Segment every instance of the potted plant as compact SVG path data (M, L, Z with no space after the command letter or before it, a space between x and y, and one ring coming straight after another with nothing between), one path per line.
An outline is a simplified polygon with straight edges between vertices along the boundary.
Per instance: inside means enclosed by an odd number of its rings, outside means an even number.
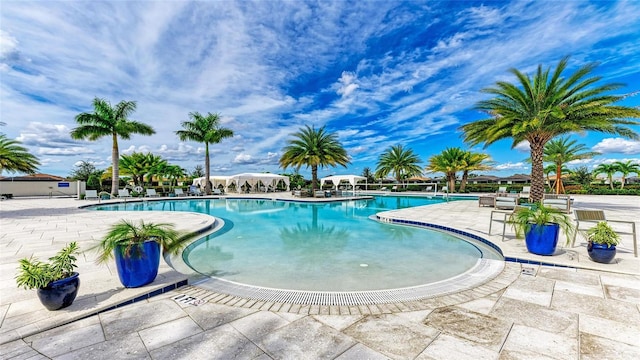
M160 223L145 223L142 219L138 224L124 219L110 227L109 231L97 246L98 252L97 263L103 263L115 257L116 266L121 284L129 288L144 286L154 281L158 273L160 254L161 249L174 254L179 252L182 246L181 235L174 230L172 224Z
M37 289L37 295L43 305L49 310L57 310L70 306L76 298L80 282L78 273L74 271L77 259L75 255L79 254L78 246L76 242L71 242L54 256L49 258L49 262L42 262L32 257L19 260L19 265L18 274L15 278L18 286L27 289Z
M524 232L526 246L528 251L534 254L549 256L553 254L558 243L559 231L561 228L566 236L566 242L568 243L574 228L570 220L569 216L559 210L545 206L540 203L536 203L531 206L521 207L517 207L511 216L509 221L515 228L516 236L520 238Z
M598 222L594 227L587 230L588 248L588 253L591 259L594 261L602 263L610 263L616 255L616 245L618 245L620 241L620 237L605 221Z

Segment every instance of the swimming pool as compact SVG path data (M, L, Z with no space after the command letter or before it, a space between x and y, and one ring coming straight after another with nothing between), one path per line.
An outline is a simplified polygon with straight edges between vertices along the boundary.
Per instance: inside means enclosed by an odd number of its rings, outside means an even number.
M421 228L382 223L370 220L370 216L382 211L438 203L443 199L399 196L377 196L370 200L356 200L321 203L304 203L266 199L239 199L235 198L155 201L98 206L97 210L191 211L209 214L223 220L225 224L222 229L193 243L184 250L183 259L192 268L201 274L237 283L260 287L309 291L364 291L403 288L438 282L462 274L476 265L484 253L477 245L447 233Z

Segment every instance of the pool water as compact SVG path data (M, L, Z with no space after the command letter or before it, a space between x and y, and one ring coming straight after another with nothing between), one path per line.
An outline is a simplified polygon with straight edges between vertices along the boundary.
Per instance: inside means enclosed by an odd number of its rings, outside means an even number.
M402 288L437 282L461 274L474 266L482 255L481 251L473 244L448 234L428 229L382 223L368 219L372 215L386 210L432 204L443 200L439 199L393 196L380 196L373 199L322 203L304 203L284 201L227 198L144 202L99 206L98 210L133 210L186 211L205 213L223 219L226 225L219 231L195 242L185 249L183 258L187 264L199 273L249 285L282 289L317 291L354 291Z

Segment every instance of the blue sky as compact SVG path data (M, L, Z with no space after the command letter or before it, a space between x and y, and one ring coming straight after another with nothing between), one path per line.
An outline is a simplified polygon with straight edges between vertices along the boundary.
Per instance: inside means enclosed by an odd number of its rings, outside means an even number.
M414 150L424 162L447 147L465 147L458 126L485 117L471 107L486 96L479 91L501 80L514 81L507 69L516 68L531 75L539 64L553 67L564 55L571 55L569 71L594 60L600 63L595 73L606 81L627 83L617 94L640 92L640 15L640 1L447 1L319 1L183 1L102 1L2 1L0 8L0 121L7 123L0 131L21 142L42 161L41 172L67 176L79 160L91 161L100 169L110 166L111 139L107 138L94 142L72 140L69 135L78 113L90 110L93 97L105 98L114 104L122 100L137 100L138 108L131 118L152 125L158 133L120 141L120 153L151 152L189 170L204 163L203 146L193 142L180 142L174 133L193 111L221 113L223 125L233 130L236 136L212 147L212 174L225 175L242 172L283 172L277 162L290 135L306 124L336 132L352 159L350 167L321 169L319 175L361 173L364 166L374 169L379 155L392 145L402 144ZM617 160L640 160L640 142L594 133L571 136L602 155L580 163L590 167ZM509 140L474 150L488 153L496 163L495 175L529 173L527 146L512 148ZM640 94L626 99L623 105L640 106ZM304 168L300 172L309 178L309 170Z

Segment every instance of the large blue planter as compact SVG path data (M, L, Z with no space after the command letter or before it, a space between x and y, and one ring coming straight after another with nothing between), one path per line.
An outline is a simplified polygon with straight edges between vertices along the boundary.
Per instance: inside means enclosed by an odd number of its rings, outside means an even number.
M531 224L531 227L525 235L525 242L528 251L534 254L546 256L552 255L555 251L558 240L559 232L559 224L545 224L543 225Z
M49 310L58 310L70 306L76 298L78 292L80 281L78 272L74 272L72 276L52 282L46 287L37 289L37 295L43 305Z
M147 241L140 245L133 246L129 255L123 253L124 247L118 246L114 251L115 259L119 278L123 286L130 288L141 287L154 281L158 273L160 254L160 245L154 241Z
M609 246L605 244L601 244L589 242L588 245L588 253L591 259L596 262L603 263L610 263L614 258L616 254L616 246Z

